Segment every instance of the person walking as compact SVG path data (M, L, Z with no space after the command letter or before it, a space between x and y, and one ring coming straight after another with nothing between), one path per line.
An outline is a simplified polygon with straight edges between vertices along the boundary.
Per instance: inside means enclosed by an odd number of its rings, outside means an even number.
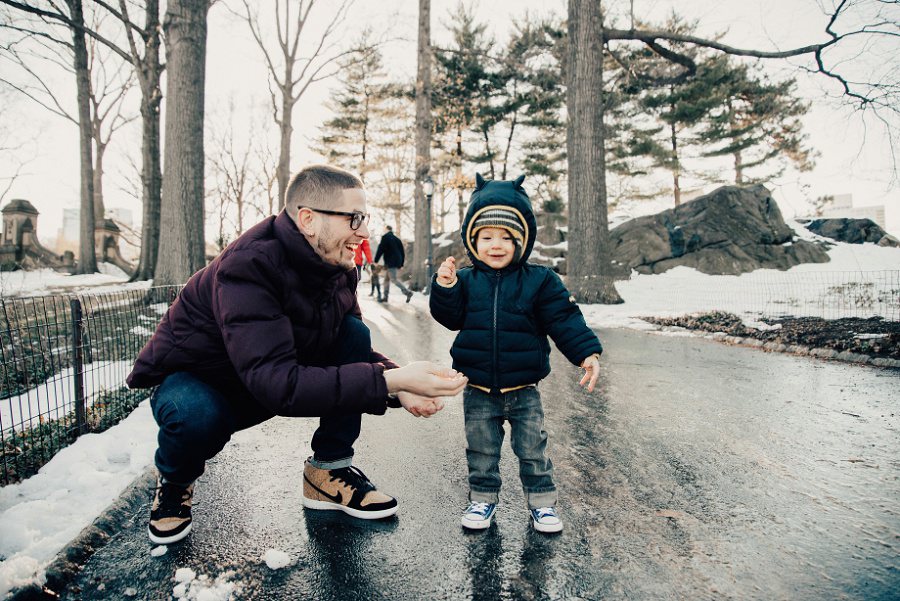
M519 472L531 521L536 532L561 532L563 525L556 511L558 496L553 477L553 465L546 451L548 435L543 426L544 414L537 383L550 373L548 334L567 359L586 370L580 382L591 392L598 377L602 346L558 276L548 267L527 262L535 241L536 223L526 191L521 186L524 176L512 181L486 181L477 173L475 188L461 230L464 246L473 266L457 270L454 256L444 260L433 279L429 303L432 316L448 329L459 331L450 351L454 367L469 378L463 397L470 502L461 519L462 527L475 530L489 528L496 509L501 485L499 466L505 421L510 423L512 449L519 460Z
M358 281L361 281L361 275L365 266L372 263L372 256L368 239L363 239L359 245L357 245L354 251L354 262L356 266Z
M210 459L218 455L234 433L278 416L321 418L311 441L312 454L303 464L302 505L308 509L339 510L364 520L391 516L399 509L396 499L379 491L353 463L355 442L361 431L361 413L384 414L389 407L403 407L414 416L428 417L443 408L441 397L454 395L463 389L466 379L453 370L423 360L401 367L371 348L370 331L363 321L356 295L355 250L368 236L365 191L359 177L334 167L314 164L295 174L289 182L283 210L249 229L188 280L139 354L126 381L130 388L157 388L149 401L159 429L155 461L158 477L147 530L152 543L171 544L185 538L192 529L191 507L195 484Z
M406 297L407 304L414 294L399 280L398 271L403 267L405 260L405 252L403 242L392 232L392 228L389 224L376 250L374 262L378 263L384 257L385 272L381 302L388 302L391 281L395 284Z

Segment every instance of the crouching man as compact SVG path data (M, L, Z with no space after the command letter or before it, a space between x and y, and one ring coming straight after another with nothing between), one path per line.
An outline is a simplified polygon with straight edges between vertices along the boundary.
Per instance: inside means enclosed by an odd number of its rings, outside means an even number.
M429 417L444 407L440 397L457 395L468 381L454 370L423 361L400 367L371 348L370 333L362 321L356 294L358 278L354 260L354 249L368 237L365 191L358 177L332 166L314 165L297 172L288 185L284 210L249 229L188 281L140 353L126 382L134 389L158 386L150 401L159 429L155 461L159 476L148 527L151 542L168 545L184 538L191 531L191 504L195 481L203 473L206 462L220 452L234 433L277 416L321 418L311 441L312 454L304 465L303 506L312 509L337 509L364 520L392 516L398 509L395 499L379 491L352 462L363 413L384 414L388 407L402 407L416 417Z

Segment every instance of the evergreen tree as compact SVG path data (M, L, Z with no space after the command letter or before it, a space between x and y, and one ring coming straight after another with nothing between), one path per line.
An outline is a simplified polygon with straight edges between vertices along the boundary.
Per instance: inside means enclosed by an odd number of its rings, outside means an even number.
M741 185L766 182L780 175L789 160L799 171L810 171L814 165L814 152L805 145L808 136L803 132L801 117L809 111L810 103L797 98L795 78L773 83L767 76L754 76L746 65L735 65L726 55L714 60L721 75L717 82L717 95L720 101L708 114L698 136L705 145L719 145L715 149L705 152L704 157L732 156L734 165L734 184ZM777 170L758 171L756 177L749 177L746 171L777 163Z
M320 133L315 150L326 158L327 162L358 173L363 180L371 167L369 163L373 121L377 119L380 107L391 94L391 86L387 83L380 49L371 45L368 31L363 34L355 50L341 62L341 68L337 77L338 87L332 90L330 100L327 105L335 115L320 126Z

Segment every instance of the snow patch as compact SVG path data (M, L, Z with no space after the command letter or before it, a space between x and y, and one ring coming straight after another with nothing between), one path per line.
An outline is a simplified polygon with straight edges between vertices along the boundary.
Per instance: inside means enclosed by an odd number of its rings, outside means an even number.
M274 549L268 549L262 558L263 560L270 569L275 570L288 566L292 563L291 557L285 552Z

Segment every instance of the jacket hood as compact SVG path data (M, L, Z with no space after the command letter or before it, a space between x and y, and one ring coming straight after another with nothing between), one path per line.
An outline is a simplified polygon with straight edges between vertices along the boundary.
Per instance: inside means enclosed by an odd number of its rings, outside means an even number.
M512 210L519 215L525 228L524 237L524 244L517 260L505 269L525 263L532 252L536 236L536 222L529 197L521 185L525 176L523 175L511 181L501 180L502 181L486 180L480 174L476 173L476 187L471 196L470 203L462 224L461 235L464 247L469 258L473 265L486 269L489 267L476 257L475 249L472 244L472 227L476 218L487 209L497 206Z

